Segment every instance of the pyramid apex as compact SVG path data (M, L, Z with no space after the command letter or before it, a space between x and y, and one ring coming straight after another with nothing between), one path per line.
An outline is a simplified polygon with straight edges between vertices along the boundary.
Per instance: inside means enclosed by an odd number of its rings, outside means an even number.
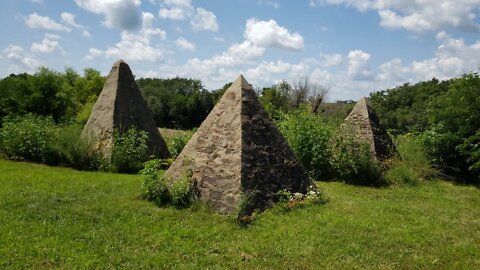
M359 102L364 103L367 105L371 105L369 103L369 98L368 98L364 96L365 97L362 97L359 101Z
M126 63L123 59L119 59L113 64L115 65L119 65L123 63L123 64L127 64Z
M253 89L252 87L244 77L242 74L240 74L237 79L233 82L232 86L234 85L239 87L243 89Z

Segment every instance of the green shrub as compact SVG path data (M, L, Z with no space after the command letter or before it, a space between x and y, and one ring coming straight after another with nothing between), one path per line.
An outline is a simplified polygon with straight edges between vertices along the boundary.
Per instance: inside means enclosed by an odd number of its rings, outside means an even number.
M196 187L196 183L191 181L191 173L186 174L180 179L172 183L169 190L170 194L171 204L178 208L183 208L187 207L191 205L195 199L197 194Z
M399 153L403 162L412 170L413 170L419 179L420 180L425 180L433 177L438 176L439 172L431 166L431 163L426 151L424 143L422 141L422 136L417 136L408 132L407 134L401 135L396 138L396 146Z
M139 172L143 177L143 193L145 197L148 201L152 201L159 205L163 205L168 203L170 201L170 197L167 185L164 177L164 172L162 169L162 165L160 159L154 159L144 163L144 168Z
M170 204L178 208L184 208L189 206L194 202L198 195L196 183L191 181L192 172L186 172L182 178L175 181L173 181L164 175L164 171L162 170L163 164L163 160L155 159L144 163L144 168L139 172L143 177L143 196L149 201L151 201L160 206Z
M419 176L415 170L407 165L408 164L402 163L401 162L392 166L385 174L385 179L391 184L400 184L417 185L419 181Z
M131 128L125 132L114 131L114 135L113 146L111 158L111 163L114 171L125 173L135 173L142 169L143 163L148 160L148 147L147 143L149 138L147 132L140 130L140 131L134 128Z
M368 144L360 141L354 137L353 132L344 126L337 130L331 141L329 153L331 154L329 161L334 171L334 175L348 183L362 185L377 186L381 186L386 184L382 176L382 167L380 163L373 159L370 153Z
M171 155L172 158L176 158L180 153L183 149L189 140L191 136L191 134L187 133L177 133L179 134L174 134L170 139L167 146Z
M86 137L82 137L81 134L83 128L79 125L74 124L72 125L67 125L59 127L59 131L57 140L55 144L55 148L63 164L70 167L81 170L99 170L108 167L108 162L104 160L100 154L91 151L90 144Z
M40 163L55 164L60 160L54 145L58 137L58 129L51 117L44 117L31 115L27 115L22 117L6 119L3 123L3 127L0 131L0 147L2 152L10 159L31 161Z
M311 177L315 179L326 179L331 178L331 171L329 161L330 155L329 150L329 146L334 129L333 125L306 110L298 110L284 115L282 120L279 121L278 125L280 130Z

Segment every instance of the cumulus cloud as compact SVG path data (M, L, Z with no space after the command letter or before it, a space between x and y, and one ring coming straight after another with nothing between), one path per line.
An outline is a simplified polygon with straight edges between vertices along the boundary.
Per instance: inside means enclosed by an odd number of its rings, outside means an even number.
M326 55L322 56L322 65L326 67L336 66L342 63L343 61L343 56L340 54L328 54L330 55Z
M216 18L216 16L214 13L203 8L195 7L192 5L191 0L163 0L163 7L159 11L159 17L163 19L180 20L184 20L189 19L191 27L195 30L204 31L208 31L217 32L219 28Z
M166 19L177 20L182 20L186 18L188 16L187 15L184 9L175 7L171 7L173 8L162 8L159 10L159 14L160 18Z
M76 4L82 8L92 13L104 15L104 19L103 23L108 27L112 28L115 27L128 30L132 30L137 28L141 25L142 21L142 17L140 13L139 8L141 1L139 0L106 0L102 1L92 0L75 0Z
M446 33L442 32L436 36L440 36L442 42L438 47L433 58L420 61L413 61L408 65L404 65L400 59L394 59L381 65L379 69L378 79L400 83L407 81L414 82L424 80L428 80L435 77L441 80L463 75L462 74L477 71L480 66L480 41L470 44L465 44L464 39L456 39L449 37Z
M202 8L196 8L196 12L194 16L192 18L190 22L191 25L194 30L203 30L208 31L217 32L219 27L217 23L215 14L209 11Z
M44 29L58 31L70 32L71 28L68 27L56 22L56 21L46 16L41 16L36 13L31 13L26 19L25 17L25 22L28 27L35 29Z
M57 40L52 40L46 37L41 41L43 42L39 43L32 43L31 47L31 51L33 52L44 53L50 53L56 50L60 51L63 55L65 52Z
M294 78L303 76L305 71L307 71L310 67L309 63L305 61L301 61L300 63L292 64L294 63L285 62L281 60L277 60L275 61L263 61L255 66L246 70L245 74L249 80L257 85L268 86L272 84L276 83L284 79L289 80Z
M96 48L90 48L89 52L85 59L90 60L102 56L109 58L120 58L133 61L142 61L157 62L163 60L164 53L164 49L158 46L153 45L155 40L164 40L166 37L166 32L159 28L154 28L153 25L154 15L145 11L142 15L142 28L137 32L132 32L125 30L121 32L121 40L115 44L115 46L110 47L105 50L101 50Z
M369 64L370 54L367 53L360 50L353 50L348 53L347 57L348 63L348 70L347 72L349 76L355 80L369 80L373 77L370 68Z
M65 24L77 29L81 31L83 36L89 38L91 37L91 35L89 31L83 26L79 24L75 21L76 16L73 14L66 12L62 12L61 15L61 19Z
M245 39L249 41L253 44L262 47L278 47L286 49L295 50L299 50L303 49L304 45L302 36L298 32L292 33L287 29L283 27L279 26L275 20L263 21L255 19L248 19L246 25L246 29L244 33Z
M276 47L289 50L298 50L303 48L303 40L299 33L292 33L285 28L280 26L274 21L261 21L254 19L247 20L244 35L245 39L241 42L232 44L224 52L213 55L211 58L204 59L194 58L189 60L182 66L173 67L169 66L167 70L162 70L162 74L172 74L172 76L182 76L200 78L209 85L215 87L220 87L226 82L237 76L242 70L250 75L252 82L259 81L265 82L270 79L280 79L281 74L286 72L292 76L300 74L303 76L311 63L307 61L297 64L291 64L281 61L266 62L256 63L269 48ZM223 39L215 39L218 40L223 42ZM278 74L270 76L268 74Z
M182 38L178 38L175 43L181 50L191 51L195 51L195 45L184 38L180 37Z
M38 60L33 57L28 55L21 46L14 45L10 45L5 49L3 51L3 56L10 60L11 64L9 67L9 72L17 73L24 72L32 72L36 70L41 64Z
M310 5L315 6L318 4L343 5L356 8L361 11L372 10L376 10L380 17L382 26L389 28L401 28L416 32L431 31L448 28L455 28L479 31L480 27L478 23L477 17L480 0L379 0L310 0Z

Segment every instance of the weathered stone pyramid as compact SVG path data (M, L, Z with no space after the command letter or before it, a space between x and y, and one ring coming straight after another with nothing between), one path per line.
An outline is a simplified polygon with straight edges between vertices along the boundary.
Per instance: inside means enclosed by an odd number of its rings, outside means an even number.
M149 154L162 158L169 156L168 150L164 141L160 134L154 121L150 113L148 106L137 85L129 66L122 60L118 60L113 66L107 78L104 86L94 106L82 133L82 136L88 136L93 150L100 153L106 158L110 158L113 144L113 134L114 130L124 132L133 127L147 132L149 136L148 148Z
M291 192L306 193L311 182L307 176L303 167L277 128L259 102L250 84L241 76L230 86L187 144L178 157L166 172L166 176L174 181L191 174L192 180L197 184L200 199L209 202L218 212L225 213L239 211L248 214L256 210L262 210L275 200L275 194L280 190L285 189Z
M370 152L374 158L381 160L393 156L396 150L393 141L385 129L381 124L378 118L365 97L364 97L358 101L353 109L346 118L345 121L351 125L356 136L365 141L370 145Z

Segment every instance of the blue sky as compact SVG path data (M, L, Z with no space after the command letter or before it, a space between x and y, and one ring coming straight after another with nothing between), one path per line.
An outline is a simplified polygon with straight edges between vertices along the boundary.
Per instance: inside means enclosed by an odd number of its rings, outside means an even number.
M81 73L84 68L92 67L106 74L117 59L122 58L129 64L137 78L144 77L168 78L177 76L200 79L208 89L218 89L242 73L254 87L270 86L281 80L293 81L307 76L313 82L330 88L328 99L357 99L371 92L393 87L407 82L412 83L433 78L446 79L470 72L478 72L480 68L480 0L227 0L36 0L1 0L0 77L13 73L26 72L33 73L42 65L61 72L66 67L71 67Z

